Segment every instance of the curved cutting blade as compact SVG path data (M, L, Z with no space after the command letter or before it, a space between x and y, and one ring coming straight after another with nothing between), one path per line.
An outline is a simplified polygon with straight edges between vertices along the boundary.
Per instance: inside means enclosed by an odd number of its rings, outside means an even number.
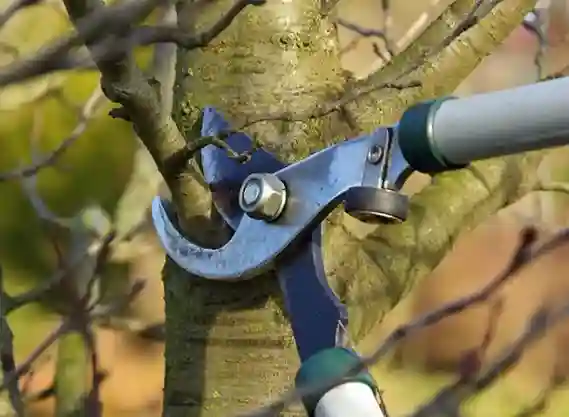
M249 174L256 173L273 173L287 166L267 151L258 149L253 152L249 161L245 163L241 163L229 157L226 151L210 144L201 150L201 155L204 177L210 188L215 206L222 217L232 229L236 230L243 214L238 205L238 193L242 183ZM206 107L203 111L203 119L201 131L201 136L213 136L230 129L229 123L212 107ZM244 133L239 132L231 135L226 140L228 145L237 152L251 151L253 144L251 138Z
M347 314L346 309L329 286L326 277L322 259L321 236L322 227L318 226L310 238L303 242L291 256L277 265L277 273L284 296L286 308L289 315L299 354L303 361L320 350L338 345L338 331L347 327ZM249 161L243 164L231 159L225 150L211 145L200 150L205 180L209 184L215 206L222 217L232 229L236 230L243 215L238 203L238 194L241 184L247 176L253 173L273 173L287 166L271 154L261 149L254 151ZM203 113L201 136L212 136L230 128L229 123L213 107L206 107ZM229 136L226 141L231 148L237 152L250 151L254 142L245 133L236 133Z

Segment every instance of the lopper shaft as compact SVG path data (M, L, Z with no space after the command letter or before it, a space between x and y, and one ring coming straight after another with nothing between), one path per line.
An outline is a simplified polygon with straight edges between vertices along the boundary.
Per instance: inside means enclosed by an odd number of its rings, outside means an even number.
M415 170L427 173L433 173L462 167L473 161L569 144L569 78L561 78L506 90L474 95L463 98L450 98L421 103L410 108L405 112L398 126L398 135L402 151L405 158Z

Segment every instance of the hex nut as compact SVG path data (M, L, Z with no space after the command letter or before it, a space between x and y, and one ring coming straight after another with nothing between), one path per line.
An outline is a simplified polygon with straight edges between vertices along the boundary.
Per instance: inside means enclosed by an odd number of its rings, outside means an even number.
M286 186L276 175L264 173L262 174L253 174L246 178L241 187L239 194L239 203L242 210L252 218L267 221L275 221L282 213L286 204L287 194Z

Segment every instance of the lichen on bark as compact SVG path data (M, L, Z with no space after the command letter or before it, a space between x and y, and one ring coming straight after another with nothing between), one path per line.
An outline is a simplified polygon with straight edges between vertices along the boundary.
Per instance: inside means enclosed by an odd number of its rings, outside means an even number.
M290 327L283 308L279 284L272 273L239 284L211 282L190 277L168 261L164 276L167 326L166 337L165 417L217 416L260 405L269 398L274 398L291 382L299 363ZM264 6L245 10L227 30L209 46L200 50L178 52L178 76L175 92L175 119L190 141L195 137L199 111L206 106L215 106L235 125L260 114L306 111L338 94L343 86L343 72L338 59L334 27L319 14L320 1L314 0L285 2L270 0ZM293 161L329 144L332 132L337 135L348 128L333 114L324 118L291 123L279 121L257 124L249 131L284 161ZM232 2L220 1L210 6L200 15L199 22L194 22L191 3L182 4L178 11L178 21L185 30L194 31L213 23ZM200 234L198 230L187 230L189 236ZM186 218L197 213L184 213Z
M339 94L343 88L344 78L343 71L337 56L338 52L334 26L319 14L319 2L314 0L282 2L271 0L261 7L246 9L226 31L211 45L200 50L180 51L178 65L179 78L177 84L176 98L179 108L202 108L206 105L212 105L221 110L228 119L237 124L259 115L287 112L293 114L305 112ZM332 117L292 123L284 122L258 123L251 130L263 143L282 158L289 161L319 149L325 145L330 133L328 126ZM217 19L222 11L230 5L230 1L220 1L219 5L211 6L200 15L199 24L194 24L184 17L184 10L180 11L180 22L189 30L206 27Z

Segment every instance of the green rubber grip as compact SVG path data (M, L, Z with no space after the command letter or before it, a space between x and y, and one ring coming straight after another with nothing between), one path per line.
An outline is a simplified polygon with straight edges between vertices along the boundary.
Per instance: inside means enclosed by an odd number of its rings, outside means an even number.
M434 119L436 112L442 103L456 97L447 97L445 98L422 102L415 105L406 110L398 124L397 129L398 139L402 154L411 167L416 171L428 174L432 174L464 168L467 165L460 165L454 164L445 159L440 153L436 147L436 141L434 137L433 127Z
M303 389L307 387L316 387L328 384L325 388L304 396L302 400L309 417L314 417L314 412L317 405L320 400L328 391L336 386L349 382L360 382L369 386L376 395L378 391L377 385L369 372L364 370L354 375L345 375L361 362L358 354L352 350L341 347L336 347L321 351L310 357L301 366L295 378L295 384L297 389ZM337 384L330 386L329 382L339 380Z

